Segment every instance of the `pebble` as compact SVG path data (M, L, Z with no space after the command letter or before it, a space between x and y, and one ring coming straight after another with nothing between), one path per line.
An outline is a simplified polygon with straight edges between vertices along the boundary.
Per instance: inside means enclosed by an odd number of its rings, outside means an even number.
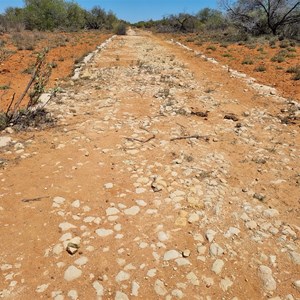
M138 214L140 211L140 210L139 206L133 206L129 208L124 210L124 214L127 215L133 216Z
M200 284L200 283L197 277L194 272L189 272L191 273L188 273L186 277L189 282L193 285L195 286L199 286Z
M217 232L216 232L213 230L207 230L205 234L206 237L209 242L212 242L213 241L215 236Z
M65 231L76 228L76 226L72 224L67 222L64 222L59 224L59 228L63 231Z
M154 288L155 292L160 296L165 296L168 292L164 284L164 282L158 279L155 281Z
M71 206L75 208L79 208L80 206L80 200L76 200L72 202Z
M229 290L228 289L233 285L233 282L227 277L225 277L225 278L221 280L220 285L221 289L225 292Z
M118 283L122 282L123 281L129 280L130 276L130 274L126 272L122 271L120 271L117 275L115 279Z
M276 290L276 286L277 288L276 282L272 275L272 271L269 267L262 265L260 265L258 271L260 279L261 278L263 286L266 291L272 291Z
M140 285L136 282L134 281L132 282L131 295L136 297L138 296L138 292L140 288Z
M97 235L101 237L106 237L113 234L113 230L101 228L102 229L97 229L96 232Z
M104 188L107 189L112 189L114 185L112 184L114 183L106 183L105 185L104 183Z
M99 281L94 281L92 285L93 285L93 287L96 291L96 295L100 297L104 296L104 289L102 285Z
M214 242L214 243L211 244L209 250L210 250L210 254L213 256L219 256L223 254L224 252L223 248L218 245L218 244Z
M289 253L291 258L292 262L297 265L300 265L300 254L294 251L293 251Z
M298 292L300 292L300 280L297 280L293 282L293 285Z
M78 294L76 290L70 290L68 293L69 298L73 300L77 300L78 298Z
M129 300L128 296L124 293L119 291L116 292L115 300Z
M12 142L12 138L11 137L3 136L4 137L0 137L0 149L1 147L5 147L7 146Z
M183 258L184 256L185 258L190 256L191 252L189 249L185 249L182 254Z
M168 240L169 238L167 234L165 232L161 231L159 232L158 233L158 237L159 241L164 242Z
M224 261L220 259L218 259L213 263L212 268L213 269L211 269L214 273L219 274L221 273L224 266Z
M155 269L150 269L149 271L148 269L147 276L150 277L155 277L156 275L157 270Z
M83 265L87 264L88 260L88 258L84 256L82 256L73 262L75 263L75 264L79 266L83 266Z
M106 215L109 216L115 215L119 213L120 212L117 208L113 207L109 207L111 208L107 208L106 211Z
M36 292L38 293L42 293L46 291L49 286L49 284L43 284L41 285L36 288Z
M253 220L246 222L246 227L251 230L255 229L257 227L257 223Z
M181 255L178 251L174 250L170 250L166 252L165 253L163 259L163 260L167 261L169 260L173 260L178 258L182 256Z
M64 274L64 279L67 281L72 281L78 278L82 275L82 271L73 265L68 267Z

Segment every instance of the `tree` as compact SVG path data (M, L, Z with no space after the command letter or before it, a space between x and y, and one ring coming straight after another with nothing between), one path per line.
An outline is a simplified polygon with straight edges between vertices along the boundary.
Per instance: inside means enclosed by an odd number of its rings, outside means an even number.
M84 28L85 24L85 12L77 3L73 2L67 2L66 5L66 12L67 16L66 21L66 26L67 28L72 30L76 30Z
M235 23L249 31L255 33L264 33L271 32L275 35L278 34L279 30L286 26L298 23L300 22L300 0L240 0L236 1L226 0L221 0L221 6L226 9L229 15Z
M52 30L56 28L63 27L67 18L66 4L64 0L25 0L25 20L27 29L50 30Z
M224 16L221 11L209 8L205 8L201 10L194 16L206 27L204 28L211 30L220 29L224 29L228 26L226 18Z

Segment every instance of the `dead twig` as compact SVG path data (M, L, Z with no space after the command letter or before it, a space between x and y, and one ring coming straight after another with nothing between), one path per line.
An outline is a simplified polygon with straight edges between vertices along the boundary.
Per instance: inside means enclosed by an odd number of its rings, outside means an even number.
M40 201L45 198L49 198L51 196L44 196L40 197L26 199L22 199L21 202L29 203L30 202L35 202Z
M142 143L146 143L150 141L155 138L155 137L154 133L152 136L145 140L143 140L135 138L125 138L128 140L132 142L135 141Z
M171 137L170 141L180 140L187 139L198 139L198 140L202 139L206 141L207 142L209 141L209 137L208 136L192 135L190 136L183 136L172 138Z

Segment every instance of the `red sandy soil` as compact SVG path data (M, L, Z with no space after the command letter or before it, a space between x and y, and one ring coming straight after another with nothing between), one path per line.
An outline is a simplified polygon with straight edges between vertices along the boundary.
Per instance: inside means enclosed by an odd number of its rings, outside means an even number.
M75 63L79 61L84 56L95 49L95 48L110 36L110 34L106 34L96 31L91 32L55 33L27 32L7 34L0 36L0 38L4 43L0 49L0 110L5 110L10 102L14 94L16 100L23 93L31 77L30 70L36 61L38 53L47 47L49 50L46 59L53 67L50 79L46 87L48 89L60 86L62 81L72 74ZM23 50L20 48L28 48L33 50Z
M260 83L275 87L280 92L282 96L296 100L300 100L300 80L292 80L293 74L287 72L288 68L298 66L300 65L300 50L299 45L289 45L285 48L280 47L281 42L276 42L275 46L272 48L267 40L259 40L249 43L245 43L241 44L237 43L230 43L198 42L201 37L194 34L189 35L168 35L164 37L171 38L180 42L197 51L199 51L209 57L214 58L222 64L227 65L231 68L244 73L256 79ZM275 62L270 60L281 51L286 51L287 55L284 62ZM267 70L263 72L259 72L255 70L258 66L264 66ZM253 64L243 64L244 60L249 60L253 62Z

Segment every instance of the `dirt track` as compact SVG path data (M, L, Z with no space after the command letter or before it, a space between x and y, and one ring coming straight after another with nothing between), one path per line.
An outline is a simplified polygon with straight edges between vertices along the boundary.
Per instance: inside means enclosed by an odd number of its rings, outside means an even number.
M299 124L283 124L280 120L293 110L296 115L300 108L274 95L262 95L247 85L244 80L235 78L227 70L173 44L164 42L148 34L117 37L82 70L79 80L71 82L69 87L50 104L49 109L59 122L53 129L23 133L2 133L13 141L0 149L3 168L0 173L1 186L0 191L0 298L9 299L266 299L300 299L299 198Z

